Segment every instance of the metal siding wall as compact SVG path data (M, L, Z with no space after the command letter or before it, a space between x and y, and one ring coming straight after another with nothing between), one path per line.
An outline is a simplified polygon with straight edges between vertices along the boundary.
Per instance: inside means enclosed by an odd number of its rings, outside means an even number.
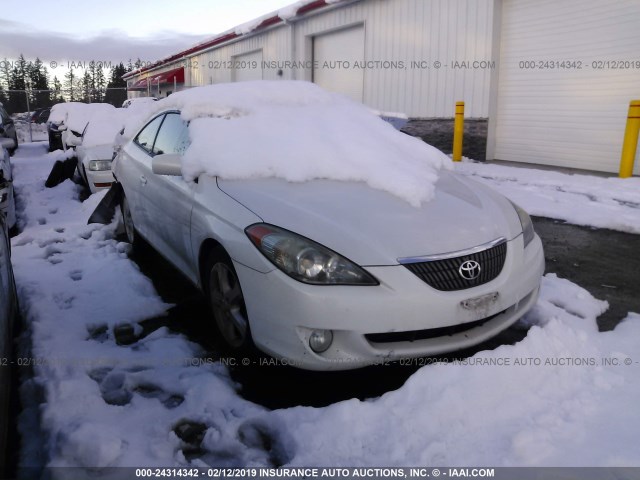
M422 69L412 69L409 63L413 60L439 61L448 66L452 61L492 60L492 22L494 0L363 0L334 8L324 13L312 14L293 23L294 33L289 25L283 25L207 52L190 57L194 66L186 69L186 84L194 86L232 81L231 69L209 69L209 62L227 61L236 55L262 49L264 60L292 60L291 42L295 41L293 61L312 61L312 36L360 24L365 25L365 60L404 61L406 69L366 69L364 73L364 103L379 110L390 112L401 112L413 117L453 117L455 101L466 101L466 117L483 118L488 116L491 73L490 69L453 69L449 67ZM313 71L309 69L285 70L282 78L311 80ZM278 79L277 70L264 68L263 79Z
M380 110L405 113L413 117L453 117L455 101L465 100L467 117L487 117L491 69L452 69L449 64L454 60L491 60L492 15L494 0L366 0L302 20L296 25L296 42L298 49L298 60L310 60L310 39L314 35L360 23L365 24L365 59L372 60L404 62L405 69L391 68L366 69L364 103ZM411 68L411 60L439 61L448 67L424 69ZM304 72L300 77L310 80L310 72Z
M619 0L612 2L597 0L565 0L561 2L546 0L505 0L503 7L501 68L500 66L495 158L500 159L615 172L618 168L629 100L640 98L640 68L594 70L590 62L601 60L640 60L640 3L636 0ZM582 69L524 69L519 66L520 61L547 61L578 60L583 62Z
M225 46L190 57L194 65L190 70L190 86L198 86L228 82L232 82L232 68L217 68L216 62L226 62L231 61L232 57L258 50L262 50L262 57L264 61L275 60L287 60L290 56L290 26L283 25L262 33L249 36ZM264 80L275 80L281 78L287 78L288 72L285 71L283 77L277 76L277 69L265 68L262 75Z

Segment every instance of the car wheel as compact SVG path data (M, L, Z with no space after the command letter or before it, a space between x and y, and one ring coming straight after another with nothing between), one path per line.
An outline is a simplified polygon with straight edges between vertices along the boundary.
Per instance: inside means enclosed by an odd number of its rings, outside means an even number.
M206 264L205 277L205 287L216 325L225 343L233 350L249 350L253 345L245 302L238 277L230 258L218 248L211 253Z
M18 147L18 142L17 133L16 135L15 133L13 138L15 143L15 147L9 150L8 151L10 156L13 156L15 153Z
M125 234L127 242L131 244L135 252L142 249L143 245L143 241L136 229L133 220L131 213L129 204L127 198L123 195L121 205L121 211L123 219Z

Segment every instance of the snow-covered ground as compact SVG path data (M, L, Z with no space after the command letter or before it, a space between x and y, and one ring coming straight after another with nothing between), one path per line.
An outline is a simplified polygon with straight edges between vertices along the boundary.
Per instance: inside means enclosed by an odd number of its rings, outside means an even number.
M492 187L518 204L531 214L563 220L571 224L604 228L633 233L640 233L640 178L607 178L578 174L568 174L551 171L526 168L519 168L466 161L456 164L456 170Z
M164 327L128 346L116 344L113 327L164 314L167 308L149 281L127 257L128 246L115 240L116 225L86 225L87 219L104 193L95 194L83 203L78 200L79 188L69 180L50 190L43 183L60 152L46 153L46 143L22 144L13 160L21 233L12 240L14 268L23 312L30 331L35 362L33 380L45 390L40 410L46 462L51 466L176 466L180 465L403 466L415 465L494 466L640 466L640 418L636 412L640 401L640 315L632 312L614 331L599 333L594 319L608 307L579 286L550 274L544 278L539 303L520 324L531 327L522 342L479 353L463 361L424 366L399 389L369 401L348 400L322 408L300 407L271 411L242 399L223 364L202 362L203 348ZM597 225L607 220L601 210L626 221L624 229L640 232L640 220L633 214L634 192L601 185L585 210L582 189L600 185L600 179L586 178L581 185L550 173L463 163L458 169L498 188L536 215L556 216L566 210L568 220L577 220L577 198L582 198L584 224ZM29 417L22 415L22 434L35 445ZM23 467L35 457L24 452Z

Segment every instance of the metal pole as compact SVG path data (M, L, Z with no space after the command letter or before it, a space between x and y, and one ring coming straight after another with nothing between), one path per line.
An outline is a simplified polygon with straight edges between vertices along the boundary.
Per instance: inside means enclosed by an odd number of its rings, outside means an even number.
M31 121L31 113L30 108L29 95L27 90L24 90L26 98L27 108L29 116L28 118L30 143L31 142L33 142L32 128Z
M464 102L460 101L461 102L456 102L455 113L454 129L453 152L452 159L457 162L461 161L462 155L463 138L464 124Z
M639 136L640 128L640 100L635 100L630 102L623 143L619 175L620 178L628 178L633 175L633 171Z

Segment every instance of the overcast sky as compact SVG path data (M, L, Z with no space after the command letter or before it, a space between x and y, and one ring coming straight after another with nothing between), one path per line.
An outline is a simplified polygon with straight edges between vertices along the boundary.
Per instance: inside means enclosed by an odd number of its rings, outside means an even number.
M123 61L139 58L145 61L153 61L177 52L206 38L290 4L295 0L110 0L102 2L94 2L74 0L31 0L24 3L17 2L3 7L0 22L0 58L14 59L21 53L29 60L41 59L52 75L56 75L56 68L66 72L66 61Z

